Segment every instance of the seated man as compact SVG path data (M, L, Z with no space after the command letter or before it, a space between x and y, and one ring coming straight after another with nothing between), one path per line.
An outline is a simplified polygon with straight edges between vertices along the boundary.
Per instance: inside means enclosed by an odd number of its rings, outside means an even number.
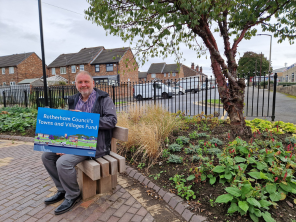
M69 97L68 101L70 110L78 110L83 112L96 113L100 114L99 129L97 138L96 157L97 158L101 157L110 153L112 130L115 126L117 122L116 110L113 102L106 92L94 88L94 81L91 75L85 71L81 71L76 76L75 81L76 87L79 93ZM75 204L81 200L81 192L79 188L75 166L79 163L89 158L90 157L65 154L44 152L42 156L42 160L45 167L55 184L58 191L55 195L45 200L45 204L50 204L55 203L65 198L61 205L54 211L56 215L62 214L73 208Z

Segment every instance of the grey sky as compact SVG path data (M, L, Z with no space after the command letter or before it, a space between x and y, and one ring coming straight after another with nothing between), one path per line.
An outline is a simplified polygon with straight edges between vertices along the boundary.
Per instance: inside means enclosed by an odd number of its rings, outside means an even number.
M111 36L107 36L103 28L91 23L85 19L83 11L87 9L89 5L85 0L49 0L42 1L43 25L45 52L45 58L46 64L49 64L62 53L71 53L76 52L85 47L103 46L107 48L129 47L129 43L124 43L119 37ZM39 27L38 4L37 0L0 0L0 56L28 52L36 52L41 58L40 36ZM288 41L279 45L274 37L273 39L272 50L272 65L274 69L284 67L286 62L288 66L296 62L296 49L295 45L289 45ZM238 49L237 60L247 51L253 51L257 53L263 53L269 60L270 36L258 36L248 40L243 40L239 45ZM198 59L195 52L188 49L184 48L183 53L183 59L182 63L190 67L192 62L203 67L203 72L208 75L212 75L209 56L204 56ZM162 58L154 58L149 60L144 66L140 66L139 71L147 71L151 63L163 62ZM217 41L220 51L223 52L223 44L218 34ZM171 57L164 60L168 64L175 63L175 58Z

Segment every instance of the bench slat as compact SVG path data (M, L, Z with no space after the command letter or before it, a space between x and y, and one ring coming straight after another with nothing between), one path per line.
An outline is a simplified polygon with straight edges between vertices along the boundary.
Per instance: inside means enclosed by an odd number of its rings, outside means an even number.
M111 151L110 152L110 156L116 159L117 159L118 163L118 169L120 173L121 173L125 172L126 168L125 162L125 158Z
M116 175L118 171L118 168L117 159L114 158L108 155L106 155L102 157L107 160L109 162L110 170L110 174L112 175Z
M109 170L109 162L106 160L102 158L97 158L96 160L101 166L101 177L104 178L109 176L110 175Z
M77 167L83 171L87 176L93 180L97 180L101 178L100 168L100 164L93 160L86 160L84 161L83 161L78 164L77 163Z
M122 141L124 142L128 141L128 128L120 127L121 126L116 126L113 130L113 135L112 137Z

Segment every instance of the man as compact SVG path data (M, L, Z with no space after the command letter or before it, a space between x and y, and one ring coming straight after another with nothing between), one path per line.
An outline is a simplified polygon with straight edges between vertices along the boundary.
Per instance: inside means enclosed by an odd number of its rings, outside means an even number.
M97 139L96 158L109 154L111 145L112 131L116 124L117 123L116 110L113 102L106 92L94 88L94 81L91 75L85 71L81 71L76 76L75 81L76 87L79 93L68 98L69 110L78 111L100 114L99 129ZM79 188L75 166L79 163L89 158L89 157L66 154L44 152L42 156L43 164L56 185L58 192L53 196L45 200L45 204L53 204L65 198L61 205L54 211L56 215L62 214L73 208L75 204L81 200L81 192Z

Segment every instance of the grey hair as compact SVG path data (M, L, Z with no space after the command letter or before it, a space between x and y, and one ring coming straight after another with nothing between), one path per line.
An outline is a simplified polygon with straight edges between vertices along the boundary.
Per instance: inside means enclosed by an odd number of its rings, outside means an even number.
M82 74L90 76L91 80L93 81L94 80L91 74L87 71L80 71L76 74L75 79L75 83L76 81L76 79L79 74Z

